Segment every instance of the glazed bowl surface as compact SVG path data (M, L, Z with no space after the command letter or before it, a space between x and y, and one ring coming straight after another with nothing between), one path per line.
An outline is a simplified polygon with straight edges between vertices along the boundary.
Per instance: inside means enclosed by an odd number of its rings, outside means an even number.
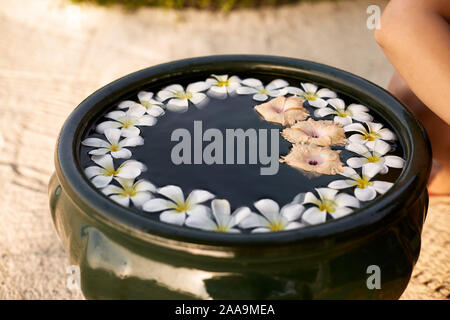
M430 146L422 126L403 105L383 89L359 77L325 65L291 58L247 55L228 55L196 58L177 61L144 69L117 80L95 92L80 104L69 117L62 128L57 144L55 156L55 172L49 184L50 207L55 227L72 264L80 267L82 292L87 298L100 299L397 299L405 289L420 251L420 236L428 204L426 185L431 165L431 153ZM327 87L369 107L390 126L396 135L406 163L392 186L386 193L346 217L296 230L256 234L244 233L230 235L223 232L211 232L178 226L151 219L135 210L117 204L93 186L84 173L80 151L83 147L81 143L97 118L112 106L146 88L159 87L187 79L206 78L212 74L237 74L270 79L286 78ZM380 283L375 288L369 284L373 270L380 273Z

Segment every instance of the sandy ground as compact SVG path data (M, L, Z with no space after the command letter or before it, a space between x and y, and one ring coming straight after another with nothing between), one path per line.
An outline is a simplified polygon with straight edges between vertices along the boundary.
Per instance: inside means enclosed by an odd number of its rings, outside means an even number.
M274 9L236 11L226 14L188 10L181 13L166 10L144 9L134 13L126 13L117 8L79 7L55 0L0 0L0 133L3 138L0 154L0 178L2 182L0 198L0 299L77 299L83 297L79 292L66 289L66 257L53 230L47 205L47 182L53 170L53 150L58 132L64 120L76 105L96 89L121 76L142 68L174 59L211 54L238 53L252 53L281 55L313 60L341 68L362 76L382 86L386 86L393 69L373 40L372 32L366 28L366 6L376 3L383 7L386 1L343 1L339 3L306 3ZM430 210L423 234L423 250L409 286L402 298L427 299L450 298L450 198L436 198L431 201Z

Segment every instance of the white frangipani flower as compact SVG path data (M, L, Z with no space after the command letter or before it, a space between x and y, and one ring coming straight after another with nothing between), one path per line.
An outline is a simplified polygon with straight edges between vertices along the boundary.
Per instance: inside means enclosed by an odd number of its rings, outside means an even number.
M152 198L152 193L156 191L156 187L151 183L145 180L139 180L135 182L135 179L127 179L118 177L114 179L122 186L120 187L112 184L108 185L101 190L104 194L108 196L114 201L124 206L128 207L131 200L135 207L141 208L143 204Z
M256 228L252 230L253 233L268 232L272 232L295 229L303 227L304 225L294 220L299 219L304 208L301 204L295 203L290 203L284 206L280 209L278 204L274 201L270 199L263 199L254 203L254 205L262 215L253 212L248 215L248 217L242 220L239 226L246 229L251 228Z
M241 86L240 84L241 80L240 78L236 76L220 75L214 75L214 74L210 76L213 78L209 78L205 81L211 86L207 92L208 95L216 98L223 99L230 95L234 94L237 88Z
M152 98L155 95L151 92L142 91L138 93L139 103L129 100L121 102L118 106L119 109L127 109L133 112L137 109L137 110L142 109L144 112L153 117L158 117L164 115L165 112L163 108L165 104Z
M344 168L344 172L340 174L351 179L341 180L332 181L328 186L329 188L336 189L343 189L348 188L355 187L354 193L357 198L362 201L368 201L372 200L376 197L377 193L383 194L387 191L392 187L393 183L389 182L381 181L371 181L371 179L379 173L382 168L381 166L373 163L368 163L362 166L362 176L359 175L353 168L347 167Z
M266 101L270 97L274 97L283 96L287 94L287 92L284 88L288 86L288 82L284 80L280 79L276 79L272 81L265 87L259 79L249 78L242 81L241 83L243 86L236 88L236 93L242 95L253 94L253 99L257 101Z
M106 129L113 128L117 128L121 130L121 135L125 137L134 137L140 135L140 130L137 126L152 126L156 124L156 118L149 115L145 115L145 109L133 109L126 112L122 111L112 111L104 116L115 121L106 121L101 123L97 125L96 130L99 134L104 134Z
M385 155L391 150L391 146L383 140L376 140L370 148L366 145L358 143L351 143L344 147L348 150L358 154L363 157L352 157L347 160L347 165L353 168L359 168L368 163L374 163L380 165L382 168L380 172L381 174L385 174L389 171L388 167L397 168L403 168L405 161L401 157L392 155Z
M198 107L199 107L207 101L207 96L203 91L209 89L210 85L206 82L201 81L189 84L185 90L183 86L179 84L170 85L159 91L157 95L160 100L164 101L168 100L167 105L167 109L171 111L178 112L183 112L187 111L189 105L189 101Z
M125 148L128 147L133 147L143 145L144 139L140 136L131 137L120 140L121 134L121 129L115 129L111 128L105 130L104 133L106 137L107 141L97 138L87 138L81 142L83 145L98 148L93 150L89 151L89 154L94 155L104 155L110 153L113 158L122 158L129 159L132 155L131 151Z
M186 216L197 215L205 215L209 214L209 208L201 204L202 203L216 197L211 193L204 190L193 190L186 199L180 187L172 185L168 185L157 190L157 192L170 200L159 198L148 200L143 206L143 211L154 212L163 211L160 216L160 220L172 224L183 225L186 219Z
M317 224L324 223L328 213L335 219L348 215L354 210L348 207L359 208L359 201L354 197L344 193L338 194L337 190L326 188L317 188L315 189L319 196L319 199L311 192L306 193L303 203L306 204L313 204L314 206L305 211L302 216L302 221L303 221L309 224Z
M345 126L344 129L347 132L358 132L360 133L351 135L348 139L350 142L357 143L372 145L374 141L381 139L382 140L396 140L396 136L392 131L387 128L383 128L383 125L379 123L366 122L367 129L362 123L353 123Z
M239 223L251 213L250 209L247 207L241 207L237 209L231 214L231 210L229 202L224 199L214 199L211 203L212 214L198 215L192 215L188 216L185 222L187 226L204 230L219 232L223 232L240 233L239 229L235 228Z
M369 122L373 120L373 118L369 113L368 115L369 110L367 107L360 104L352 104L347 107L345 106L345 102L341 99L335 98L337 99L330 99L326 101L332 108L328 107L324 107L316 110L314 114L317 117L324 117L330 115L335 115L333 120L343 126L350 124L355 120L363 122Z
M116 169L113 162L113 158L108 154L104 155L98 156L92 156L92 160L99 166L91 166L86 168L85 171L86 176L90 179L95 186L99 188L102 188L106 186L111 182L114 177L129 179L133 179L140 175L146 169L145 165L140 162L133 160L128 160L124 162Z
M317 86L313 84L309 83L301 83L302 89L295 87L287 87L286 89L288 93L295 95L299 97L304 101L308 101L311 106L318 108L322 108L327 106L327 102L326 98L335 98L337 97L336 93L326 88L323 88L319 90Z

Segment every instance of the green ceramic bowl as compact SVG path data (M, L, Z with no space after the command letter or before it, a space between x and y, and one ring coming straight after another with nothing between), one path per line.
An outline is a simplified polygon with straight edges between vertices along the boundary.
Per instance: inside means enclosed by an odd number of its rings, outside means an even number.
M119 79L95 92L78 106L64 124L57 143L55 158L56 171L49 184L50 205L53 221L72 264L80 267L82 291L86 298L93 299L376 299L397 299L407 286L414 265L419 255L421 241L420 237L428 202L426 183L429 176L431 161L430 146L423 128L410 112L386 91L363 79L343 71L317 63L281 57L242 55L204 57L177 61L144 69ZM229 234L210 232L172 225L149 219L115 203L96 190L85 176L79 160L82 136L98 115L124 97L137 93L142 87L181 78L235 73L288 78L319 84L340 92L367 105L378 114L395 130L405 155L405 166L392 188L383 195L348 217L298 230L263 234ZM380 288L368 287L367 282L374 271L369 266L378 266L381 273Z

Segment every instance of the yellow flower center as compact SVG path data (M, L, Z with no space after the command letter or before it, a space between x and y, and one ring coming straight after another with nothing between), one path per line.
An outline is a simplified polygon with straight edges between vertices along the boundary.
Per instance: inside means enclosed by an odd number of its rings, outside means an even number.
M306 99L304 100L315 101L318 97L318 95L314 93L310 92L305 92L302 94L302 98Z
M363 177L363 178L356 180L357 184L357 188L363 189L367 187L372 185L373 183L369 181L366 177Z
M331 213L335 211L336 209L336 204L334 201L328 200L323 200L319 206L320 207L318 207L320 211L325 211L329 213Z
M152 103L151 105L148 101L144 101L140 103L142 104L141 105L145 107L147 110L151 108L152 107Z
M188 100L192 98L193 96L193 94L192 93L188 91L184 92L181 91L176 94L177 99L181 100L188 99Z
M111 169L107 170L105 175L108 176L114 176L118 174L119 172L119 170L118 170Z
M269 226L269 230L272 232L274 232L284 230L284 226L282 222L280 221L273 221L275 222L271 222Z
M226 226L220 226L216 227L213 231L218 232L226 232L228 231L228 227Z
M340 117L345 117L350 116L352 115L350 111L341 109L340 111L339 109L337 115Z
M368 162L373 163L375 163L379 161L381 159L375 155L370 155L372 156L367 157Z
M125 129L127 129L133 126L135 124L130 120L124 120L122 123L122 127Z
M260 91L259 89L259 94L267 94L270 92L266 89L261 89Z
M378 139L379 137L379 135L375 133L371 132L364 134L362 139L365 140L370 141L374 141Z
M189 204L186 202L180 202L182 203L177 203L174 208L174 210L178 213L184 212L188 210L189 208Z
M113 144L109 146L108 149L113 152L117 152L119 150L120 146L117 144Z
M228 87L230 85L229 80L218 80L217 86L220 87Z
M125 186L121 194L121 195L126 196L132 197L136 196L137 192L135 187L131 186Z

